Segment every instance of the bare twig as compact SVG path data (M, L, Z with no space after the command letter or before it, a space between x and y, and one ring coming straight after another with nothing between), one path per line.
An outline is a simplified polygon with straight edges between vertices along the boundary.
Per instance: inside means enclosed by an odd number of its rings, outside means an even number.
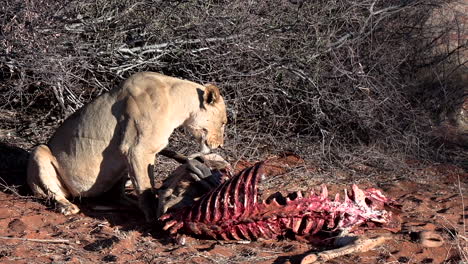
M0 239L9 240L17 240L34 242L47 243L57 243L70 244L70 241L65 239L38 239L24 238L10 237L0 236Z
M120 48L116 51L124 53L129 53L135 56L137 52L143 54L150 52L166 52L162 50L170 46L176 46L192 44L207 43L218 42L232 40L242 37L242 35L234 35L230 36L217 38L195 39L191 40L177 40L173 42L170 42L145 46L144 47L126 48ZM195 49L196 51L200 51L200 49Z
M308 264L321 262L325 262L334 258L349 254L366 252L376 247L382 245L386 241L392 238L389 236L381 236L376 238L370 239L360 238L353 243L349 245L339 248L325 251L317 253L313 253L304 257L301 261L301 264Z

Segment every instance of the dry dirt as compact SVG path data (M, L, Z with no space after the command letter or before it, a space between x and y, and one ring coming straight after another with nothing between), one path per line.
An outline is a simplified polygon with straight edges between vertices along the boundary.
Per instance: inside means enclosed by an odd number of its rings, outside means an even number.
M79 215L65 216L55 212L42 201L26 196L13 193L3 184L0 193L0 263L100 263L105 262L128 263L298 263L308 253L323 250L306 243L287 239L279 241L233 242L203 240L187 237L185 246L181 246L156 224L146 224L141 213L131 207L113 211L97 211L92 209L97 205L112 204L112 201L102 202L82 200L79 205L82 211ZM425 165L417 161L408 161L411 168L399 175L393 172L382 172L362 164L357 164L347 171L318 168L294 155L276 156L277 163L268 170L270 175L265 184L269 190L282 192L315 188L323 183L327 183L331 195L357 182L360 187L377 187L383 190L387 196L394 198L402 205L402 231L393 235L394 239L370 252L348 255L332 260L326 263L463 263L466 259L467 249L466 219L468 215L468 207L463 200L468 182L468 173L462 169L454 166L441 164ZM422 247L415 234L423 230L433 231L441 235L445 241L442 246L434 248ZM3 170L0 176L24 178L24 166L15 169ZM9 152L8 160L12 161L11 156L20 155L14 161L21 163L25 153L18 149ZM242 161L233 163L239 169L248 166L253 162ZM367 236L385 233L385 231L378 230L365 232Z

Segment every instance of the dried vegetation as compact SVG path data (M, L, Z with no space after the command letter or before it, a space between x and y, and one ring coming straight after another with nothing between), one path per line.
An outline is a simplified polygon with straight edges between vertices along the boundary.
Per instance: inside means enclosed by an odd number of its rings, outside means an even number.
M47 124L56 125L65 117L96 96L119 84L125 78L137 71L156 71L203 83L214 82L221 87L229 105L228 155L253 157L269 152L292 150L304 156L333 164L345 165L356 162L391 168L396 166L395 157L414 157L439 161L461 162L462 156L432 134L432 129L453 106L453 101L467 93L453 79L454 74L466 69L466 64L458 55L466 51L465 14L455 12L453 19L430 24L431 14L456 1L446 0L362 0L322 1L287 0L247 1L122 0L72 1L44 0L9 0L0 7L0 79L0 108L2 112L13 111L24 122L15 125L16 130L34 139L31 130L38 131Z

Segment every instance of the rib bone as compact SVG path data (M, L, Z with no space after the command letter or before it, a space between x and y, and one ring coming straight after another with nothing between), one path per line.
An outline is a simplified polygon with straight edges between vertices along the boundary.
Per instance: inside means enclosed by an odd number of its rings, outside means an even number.
M395 213L384 208L397 208L396 202L387 198L377 189L362 190L354 184L350 194L345 189L343 202L336 194L334 201L328 198L328 190L324 184L321 189L321 193L317 195L311 192L305 197L298 193L290 194L286 198L275 196L264 201L259 200L257 186L260 180L265 177L264 162L260 162L234 176L206 194L190 206L167 213L159 219L165 223L164 229L171 233L182 232L199 235L215 239L236 240L250 240L278 238L289 233L310 240L317 240L316 235L321 231L325 231L329 234L345 230L351 232L360 227L368 228L375 227L380 227L394 230L399 228L399 223Z

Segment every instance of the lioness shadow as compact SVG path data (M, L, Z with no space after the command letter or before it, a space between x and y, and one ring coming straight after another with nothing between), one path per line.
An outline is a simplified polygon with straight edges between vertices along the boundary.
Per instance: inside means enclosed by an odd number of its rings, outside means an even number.
M156 223L152 224L146 223L144 215L137 207L127 206L119 206L115 196L109 193L105 193L98 197L88 198L84 199L76 198L71 200L81 209L80 214L99 220L106 220L113 226L118 226L123 230L137 230L146 233L152 233L160 229ZM27 182L27 166L30 153L26 150L4 142L0 142L0 191L2 192L25 197L32 198L32 192L29 188ZM41 199L37 199L37 201L30 201L45 204L50 210L54 210L54 205L48 201ZM114 208L109 210L95 209L98 208L107 208L105 207Z
M29 156L29 152L23 149L0 141L0 191L4 192L15 193L22 195L30 195L31 193L27 185L26 178L27 164Z
M108 221L111 226L119 226L121 230L126 231L132 230L147 231L151 226L146 223L144 214L142 212L137 206L125 206L119 204L115 196L105 193L97 197L89 198L83 198L81 199L77 198L70 200L80 208L80 213L92 218Z
M104 221L108 222L110 226L115 227L122 231L138 231L144 237L149 237L156 240L163 245L167 245L175 243L174 239L170 235L167 231L163 230L163 226L159 221L147 222L143 213L137 206L121 205L117 202L115 196L105 193L100 196L92 198L85 198L78 201L77 199L72 200L81 210L79 214L82 214L86 216L100 221ZM129 196L137 199L136 195L132 192Z

